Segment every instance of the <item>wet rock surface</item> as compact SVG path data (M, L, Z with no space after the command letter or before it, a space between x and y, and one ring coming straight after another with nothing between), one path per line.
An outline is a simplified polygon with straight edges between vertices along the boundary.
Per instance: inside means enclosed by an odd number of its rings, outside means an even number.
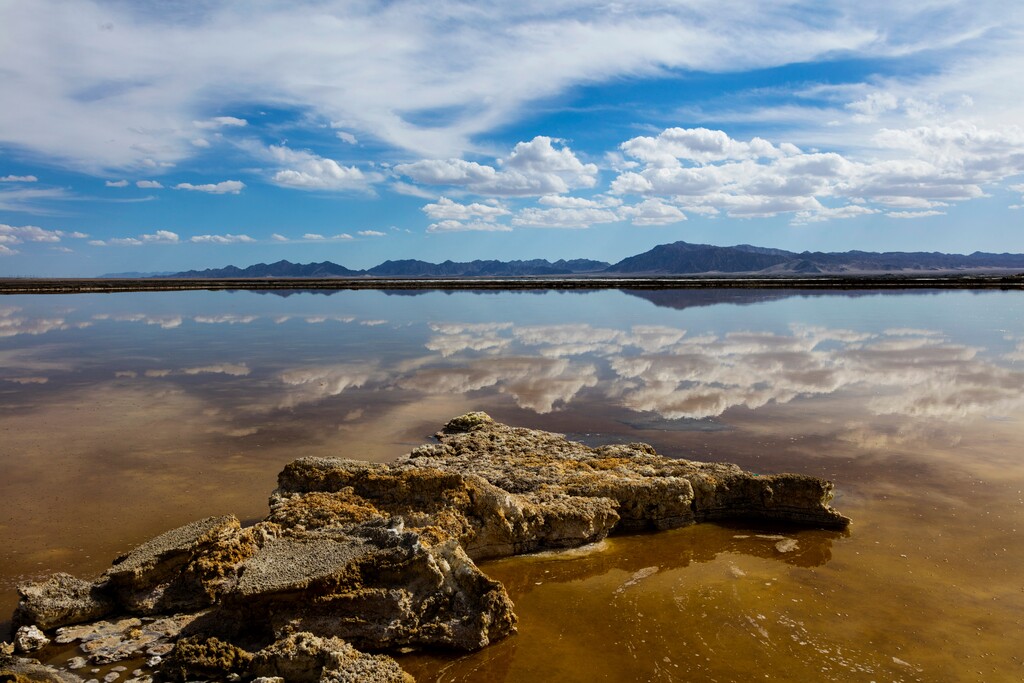
M18 587L22 598L13 619L23 637L22 652L45 647L48 630L56 644L77 645L78 653L64 668L100 667L123 661L143 680L151 673L170 680L411 681L388 655L363 653L422 647L475 650L515 632L516 617L504 586L481 573L473 560L593 544L611 533L673 528L708 520L740 519L784 521L825 528L845 528L850 521L831 508L832 483L803 475L756 476L731 465L670 459L644 443L590 448L556 434L498 424L482 412L452 419L432 442L388 465L329 458L303 458L286 465L270 501L270 516L246 529L232 516L209 518L164 533L121 557L95 582L57 573L45 581ZM0 675L20 676L15 667L34 666L7 653ZM51 680L80 680L71 673L50 670Z

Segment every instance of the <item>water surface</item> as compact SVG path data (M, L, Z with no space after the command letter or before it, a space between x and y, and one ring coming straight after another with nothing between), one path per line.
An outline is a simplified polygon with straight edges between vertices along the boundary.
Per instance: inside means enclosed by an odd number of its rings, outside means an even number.
M1018 681L1024 676L1018 638L1024 618L1024 455L1024 296L1017 292L807 293L774 292L389 293L362 291L331 293L192 292L0 298L0 600L2 615L14 609L16 582L61 570L86 576L104 570L115 556L157 533L206 515L233 513L248 521L261 518L280 467L298 456L327 454L385 462L412 449L457 413L484 409L500 421L562 432L591 443L646 440L667 455L734 462L757 472L798 471L835 480L838 509L855 520L849 534L790 529L703 525L661 534L613 538L590 551L488 562L483 569L506 584L521 618L519 635L473 655L410 655L401 661L420 680L681 680Z

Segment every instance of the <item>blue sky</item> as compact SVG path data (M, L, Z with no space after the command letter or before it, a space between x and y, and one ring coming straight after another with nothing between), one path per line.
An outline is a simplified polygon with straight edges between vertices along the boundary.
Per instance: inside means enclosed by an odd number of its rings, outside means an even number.
M1024 4L1000 2L751 2L736 0L665 2L283 2L2 0L0 18L0 275L87 276L126 271L167 271L277 261L332 261L360 269L388 259L593 258L612 261L676 240L726 245L745 243L798 250L1024 251L1024 97Z

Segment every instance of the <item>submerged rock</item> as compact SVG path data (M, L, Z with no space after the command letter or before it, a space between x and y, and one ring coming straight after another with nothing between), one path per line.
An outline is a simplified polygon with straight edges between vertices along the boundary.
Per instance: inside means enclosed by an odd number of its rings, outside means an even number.
M502 425L481 412L452 419L431 443L388 465L329 458L302 458L283 468L267 520L244 529L233 516L204 519L160 535L123 556L94 583L58 573L46 581L19 587L22 598L15 616L16 625L46 630L58 627L57 643L75 642L94 665L145 655L167 677L179 680L212 679L314 681L401 681L409 679L387 655L366 655L355 648L381 650L429 646L475 650L515 632L516 617L504 586L481 573L473 560L591 544L614 532L673 528L708 520L741 519L785 521L826 528L845 528L850 521L831 508L832 483L803 475L756 476L731 465L671 459L643 443L590 448L552 433Z

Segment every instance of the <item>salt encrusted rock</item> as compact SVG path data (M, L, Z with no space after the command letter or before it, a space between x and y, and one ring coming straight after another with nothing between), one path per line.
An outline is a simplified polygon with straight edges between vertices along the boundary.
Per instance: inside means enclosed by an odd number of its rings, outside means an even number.
M412 683L413 679L389 656L363 653L339 638L321 638L307 632L298 632L280 639L254 653L216 638L188 638L181 641L162 672L172 680L188 680L198 676L216 680L224 680L233 677L266 681L285 681L292 683Z
M16 632L14 638L14 644L17 652L25 654L31 653L41 649L50 643L50 639L36 626L21 626Z
M233 515L203 519L164 533L117 559L104 576L107 594L112 594L123 608L134 614L152 614L201 609L215 602L219 594L233 583L233 573L238 564L257 551L261 540L258 534L242 530L238 521Z
M500 425L484 413L473 413L452 420L436 435L439 443L421 447L390 465L326 458L304 458L288 464L279 477L279 487L271 500L271 519L283 524L301 524L306 528L328 527L378 516L397 515L426 537L441 533L456 537L473 559L490 558L554 548L568 548L602 540L609 532L675 528L702 521L743 518L794 522L828 528L845 528L850 521L831 508L832 483L817 478L791 474L756 476L729 464L695 462L664 457L647 444L606 446L594 449L552 433Z
M13 617L14 624L33 624L44 630L67 624L78 623L101 618L111 612L115 606L113 599L106 594L102 587L64 573L55 573L43 582L19 585L17 589L21 599Z
M15 624L46 629L83 622L95 623L58 630L57 642L79 642L94 664L144 654L167 677L179 680L277 678L293 681L400 681L408 679L393 660L355 650L429 646L475 650L515 632L516 618L504 587L481 573L472 560L596 543L612 532L673 528L703 521L740 518L785 521L826 528L844 529L850 521L831 508L832 483L816 478L790 474L757 476L731 465L668 459L644 443L590 448L557 434L501 425L482 412L453 418L431 443L388 465L329 458L303 458L284 467L266 520L246 529L232 516L208 518L162 534L120 558L95 584L58 574L41 583L22 586ZM186 613L158 620L148 616L180 611ZM779 554L796 549L778 544ZM123 618L96 622L113 613Z

